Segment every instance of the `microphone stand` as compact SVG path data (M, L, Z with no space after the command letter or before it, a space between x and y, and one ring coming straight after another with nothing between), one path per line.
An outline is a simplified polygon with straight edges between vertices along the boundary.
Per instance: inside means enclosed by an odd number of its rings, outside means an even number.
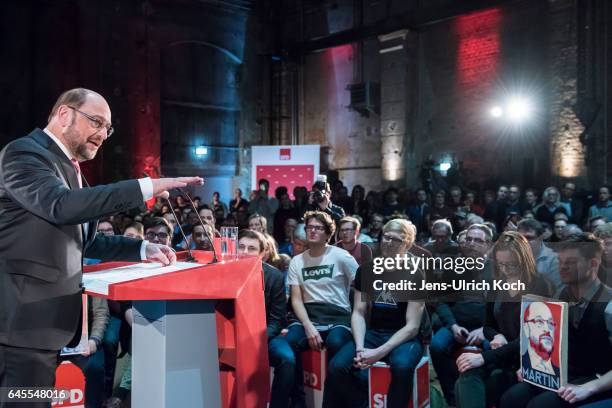
M186 261L189 262L196 262L196 260L192 253L186 236L181 226L181 224L176 215L174 211L174 209L169 198L165 199L171 210L171 214L172 214L176 222L180 232L187 246L187 250L189 254Z
M205 224L201 218L195 205L187 191L181 188L177 188L181 193L187 197L195 214L196 214L201 226L203 227L204 233L206 237L212 248L213 256L213 260L209 263L218 263L219 261L215 247L213 242L207 232L207 229ZM214 232L214 226L213 229Z

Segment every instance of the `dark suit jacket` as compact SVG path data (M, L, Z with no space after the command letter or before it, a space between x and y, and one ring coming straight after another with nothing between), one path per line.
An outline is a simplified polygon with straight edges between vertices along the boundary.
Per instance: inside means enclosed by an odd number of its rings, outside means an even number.
M96 236L97 218L142 205L143 197L137 179L110 184L79 189L76 172L69 160L56 143L41 130L37 129L28 135L9 143L0 153L0 344L46 350L58 350L70 342L80 325L82 266L83 256L106 260L120 259L138 261L141 241L117 237ZM88 223L88 235L84 236L82 224Z
M267 327L266 332L269 340L277 336L286 325L286 306L287 300L285 292L284 277L281 271L269 264L263 262L264 284L264 289L266 316Z
M537 370L532 367L530 358L528 352L525 352L522 356L522 367L530 368L538 371L540 370ZM559 367L554 365L555 364L551 364L554 372L554 376L560 378L560 369Z

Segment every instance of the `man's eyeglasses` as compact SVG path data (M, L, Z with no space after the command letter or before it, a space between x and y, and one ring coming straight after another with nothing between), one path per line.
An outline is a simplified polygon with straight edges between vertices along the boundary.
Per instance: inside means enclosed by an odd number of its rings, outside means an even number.
M146 235L147 240L152 240L156 238L157 238L161 240L166 240L169 236L170 235L165 232L161 232L157 233L150 231L151 232L147 232Z
M325 227L323 226L321 226L309 225L305 227L306 232L307 231L314 231L321 232L325 231Z
M481 245L485 243L486 241L480 238L466 237L465 239L465 243L468 243L481 244Z
M556 327L556 323L552 320L546 320L538 318L536 319L530 319L525 321L529 323L534 323L537 327L541 329L542 327L543 329L546 324L548 328L553 329Z
M382 236L382 240L398 245L403 243L405 241L387 234L383 234Z
M91 122L93 127L96 129L100 129L104 126L106 128L107 132L107 137L109 137L114 133L114 129L112 125L110 124L105 125L104 122L99 119L84 112L71 106L66 105L70 108L79 113L85 117Z
M339 230L341 231L339 232L344 233L350 233L355 231L355 229L353 228L344 228Z

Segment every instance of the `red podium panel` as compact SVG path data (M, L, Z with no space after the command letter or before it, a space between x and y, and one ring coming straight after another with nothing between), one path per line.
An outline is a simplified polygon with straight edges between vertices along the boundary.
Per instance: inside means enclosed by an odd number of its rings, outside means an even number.
M217 332L222 390L223 407L266 407L269 392L269 378L263 276L261 261L258 257L247 256L206 265L212 258L212 253L203 251L191 251L197 261L193 268L110 285L107 298L113 300L218 300L216 308ZM130 264L123 261L86 266L85 273L105 270ZM185 260L187 256L186 251L178 254L179 260ZM86 292L94 297L101 294Z

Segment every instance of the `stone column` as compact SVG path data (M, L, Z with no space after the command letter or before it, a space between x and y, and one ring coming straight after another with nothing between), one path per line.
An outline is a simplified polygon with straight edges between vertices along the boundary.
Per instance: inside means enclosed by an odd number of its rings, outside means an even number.
M406 38L409 30L400 30L391 33L379 36L380 47L379 51L381 58L381 130L382 176L383 182L393 182L403 179L406 171L405 158L407 127L408 103L407 92L408 84L407 55Z
M585 128L576 115L577 92L577 69L578 57L577 26L575 10L575 2L571 0L549 0L550 27L555 27L551 30L550 39L550 87L551 91L550 120L550 137L551 172L555 183L559 178L570 179L576 182L585 183L586 179L586 171L583 148L579 137Z

